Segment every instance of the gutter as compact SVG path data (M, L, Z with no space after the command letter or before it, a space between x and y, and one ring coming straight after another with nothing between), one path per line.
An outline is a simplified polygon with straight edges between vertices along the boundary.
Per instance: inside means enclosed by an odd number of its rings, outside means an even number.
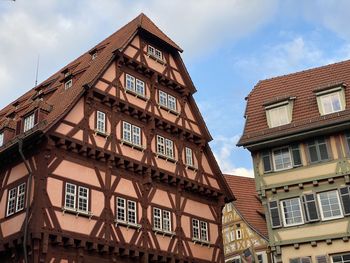
M26 198L27 202L26 203L25 219L24 234L23 243L24 263L28 263L27 248L28 231L29 215L30 205L31 199L32 179L32 175L33 177L32 171L28 163L27 162L23 153L23 139L18 140L18 151L22 159L29 174L28 182L27 187L27 194Z

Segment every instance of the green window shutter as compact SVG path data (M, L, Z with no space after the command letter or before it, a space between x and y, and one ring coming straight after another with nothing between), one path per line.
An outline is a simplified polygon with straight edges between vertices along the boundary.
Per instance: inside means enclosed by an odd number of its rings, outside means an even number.
M294 259L290 259L289 262L290 263L300 263L300 259L298 258L292 258Z
M311 258L309 257L305 257L301 258L301 261L299 262L304 263L311 263Z
M293 160L293 166L298 166L302 165L301 157L300 152L299 145L297 144L293 144L291 147L292 154Z
M271 224L272 228L278 228L282 226L282 225L279 208L278 203L278 201L271 201L270 203L269 201L269 206L270 214Z
M317 207L316 198L315 194L311 193L313 194L305 194L302 198L305 212L307 221L310 222L311 222L319 221L319 215Z
M340 194L343 205L344 211L344 215L350 215L350 187L347 186L347 187L340 188Z
M271 156L269 151L266 151L262 152L262 157L264 169L264 172L271 172L272 170L271 160Z

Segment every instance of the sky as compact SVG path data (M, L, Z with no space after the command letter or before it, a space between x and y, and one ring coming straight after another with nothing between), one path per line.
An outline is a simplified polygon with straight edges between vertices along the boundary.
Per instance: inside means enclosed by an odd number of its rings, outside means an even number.
M350 59L350 29L348 15L350 8L350 1L344 0L263 0L102 0L30 0L0 0L0 109L5 106L34 86L37 60L40 56L38 79L39 83L114 32L142 12L152 20L171 38L185 50L182 56L198 92L194 96L213 138L210 144L220 166L224 173L246 176L253 176L251 157L248 150L235 146L243 131L244 125L245 98L259 80L290 73L343 60Z

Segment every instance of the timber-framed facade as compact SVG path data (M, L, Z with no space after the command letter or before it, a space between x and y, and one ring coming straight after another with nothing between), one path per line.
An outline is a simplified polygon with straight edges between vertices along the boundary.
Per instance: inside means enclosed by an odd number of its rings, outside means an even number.
M115 33L7 107L0 112L0 132L4 139L0 149L1 170L0 209L0 253L5 262L155 262L224 262L221 215L224 204L234 198L223 177L208 144L211 138L192 95L196 90L180 57L182 50L142 13Z

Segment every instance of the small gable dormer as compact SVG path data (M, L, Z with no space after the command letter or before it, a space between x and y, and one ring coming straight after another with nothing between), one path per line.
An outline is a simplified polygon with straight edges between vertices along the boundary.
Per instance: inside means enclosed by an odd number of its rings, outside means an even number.
M293 102L296 98L294 97L287 96L287 97L280 98L276 98L272 100L265 103L264 103L266 115L267 123L269 128L272 128L284 125L291 123L292 119L293 107Z
M345 93L345 89L346 85L343 83L337 83L339 84L334 84L319 88L315 90L314 91L316 96L318 108L319 112L321 116L345 110L346 106Z

